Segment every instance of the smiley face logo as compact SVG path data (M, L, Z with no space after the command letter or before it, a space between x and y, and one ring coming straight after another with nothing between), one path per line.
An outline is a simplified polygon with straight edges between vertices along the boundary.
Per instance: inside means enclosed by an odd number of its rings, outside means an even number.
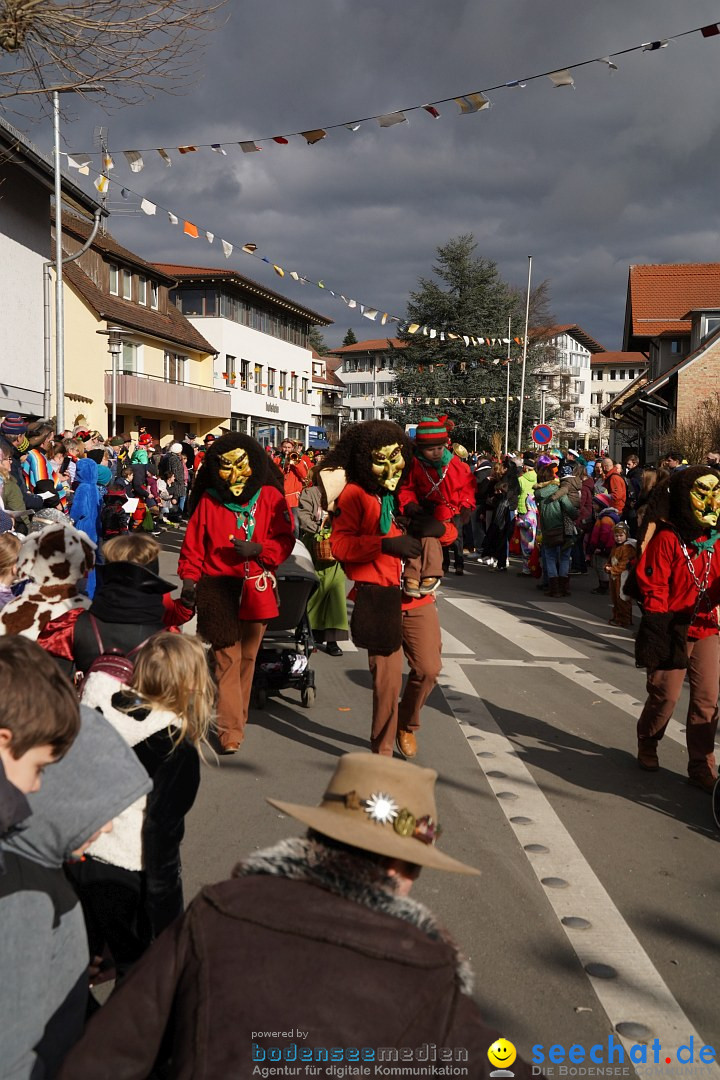
M504 1038L500 1038L491 1045L488 1050L488 1059L492 1065L502 1069L507 1068L513 1064L516 1058L517 1054L515 1046L510 1042Z

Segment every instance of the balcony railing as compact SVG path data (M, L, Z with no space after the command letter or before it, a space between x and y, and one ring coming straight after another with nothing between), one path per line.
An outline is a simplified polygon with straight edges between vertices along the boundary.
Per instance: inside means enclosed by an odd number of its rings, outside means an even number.
M559 395L559 399L562 404L578 405L580 401L580 395L574 392L562 390Z
M121 372L116 375L116 408L138 408L191 417L208 417L224 419L231 415L230 394L227 390L219 390L193 383L170 382L159 376ZM105 403L111 404L113 392L113 372L105 371Z

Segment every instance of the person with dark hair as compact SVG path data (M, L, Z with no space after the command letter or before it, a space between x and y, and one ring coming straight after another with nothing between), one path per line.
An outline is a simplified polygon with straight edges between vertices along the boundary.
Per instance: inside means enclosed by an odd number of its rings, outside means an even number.
M433 517L411 516L406 527L399 522L396 495L413 452L403 428L391 421L376 420L359 423L349 428L321 466L318 479L326 494L326 505L334 499L336 507L331 534L332 552L356 586L350 596L354 603L350 633L355 645L368 650L368 661L373 683L373 709L370 745L374 753L392 756L394 746L407 758L417 754L416 733L420 726L420 711L435 684L441 669L441 637L436 605L432 592L418 598L403 597L401 585L404 559L420 557L426 528L435 529L438 524ZM404 655L411 671L400 702Z
M197 605L198 633L212 645L218 689L217 713L220 742L225 753L235 753L243 742L256 659L268 621L278 615L274 573L294 549L293 528L282 486L282 478L259 443L246 434L228 433L210 444L192 488L189 505L190 517L178 564L178 573L183 583L181 598L190 607Z
M688 467L684 451L680 449L674 448L665 453L664 462L671 473L681 471Z
M647 669L647 699L637 725L639 768L650 772L660 769L657 750L679 698L687 674L690 696L686 727L689 782L711 794L717 777L714 743L718 720L718 671L720 664L720 643L717 606L720 600L720 531L717 526L720 508L720 474L705 464L679 470L670 478L667 502L653 534L639 558L635 574L644 611L636 641L636 664Z
M22 466L22 456L29 450L29 443L27 437L28 423L23 417L16 415L7 415L0 424L0 452L10 461L10 473L17 485L21 493L25 508L29 510L40 510L45 506L46 500L41 497L30 492L27 485L27 479Z
M312 1054L321 1047L392 1048L406 1063L408 1077L415 1073L405 1054L426 1047L462 1047L467 1055L466 1075L487 1080L492 1069L486 1052L499 1035L488 1028L471 996L473 972L447 931L409 894L423 868L472 876L478 871L438 850L439 827L434 788L437 773L400 761L359 752L341 756L318 807L270 799L270 805L309 828L305 836L291 837L250 856L236 867L230 880L203 888L184 915L154 944L94 1018L64 1063L59 1080L103 1080L111 1075L136 1080L162 1071L170 1057L173 1078L249 1076L265 1071L262 1062L316 1060L312 1073L328 1077L339 1069ZM288 1025L307 1032L301 1045L290 1035L272 1033ZM512 1064L516 1080L528 1080L531 1068L519 1059Z
M545 564L549 585L548 598L558 598L570 595L569 574L571 551L575 536L574 521L579 512L579 507L575 505L567 493L560 492L560 486L554 465L543 465L537 470L538 482L535 488L536 501L537 501Z

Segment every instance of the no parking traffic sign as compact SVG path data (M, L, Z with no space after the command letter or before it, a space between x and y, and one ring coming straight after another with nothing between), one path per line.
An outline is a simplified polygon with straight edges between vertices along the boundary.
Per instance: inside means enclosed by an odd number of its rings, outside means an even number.
M552 442L553 434L552 427L542 424L534 427L532 431L532 437L534 442L539 445L547 445Z

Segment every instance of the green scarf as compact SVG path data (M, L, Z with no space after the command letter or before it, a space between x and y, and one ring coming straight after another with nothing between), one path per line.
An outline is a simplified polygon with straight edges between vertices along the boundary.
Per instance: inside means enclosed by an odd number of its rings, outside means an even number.
M261 488L257 491L247 503L242 504L231 500L224 500L217 490L210 488L207 492L224 506L236 514L237 518L236 524L239 529L241 528L245 530L245 537L248 541L251 540L255 528L254 509L260 494Z
M393 521L394 501L394 495L390 492L385 492L381 497L381 509L379 525L381 535L385 536L389 531Z
M447 447L443 451L442 457L436 461L431 461L420 455L422 462L429 468L433 467L440 473L449 463L454 455Z
M705 552L711 552L720 538L720 530L715 529L711 531L708 537L704 540L700 538L689 542L698 553Z

